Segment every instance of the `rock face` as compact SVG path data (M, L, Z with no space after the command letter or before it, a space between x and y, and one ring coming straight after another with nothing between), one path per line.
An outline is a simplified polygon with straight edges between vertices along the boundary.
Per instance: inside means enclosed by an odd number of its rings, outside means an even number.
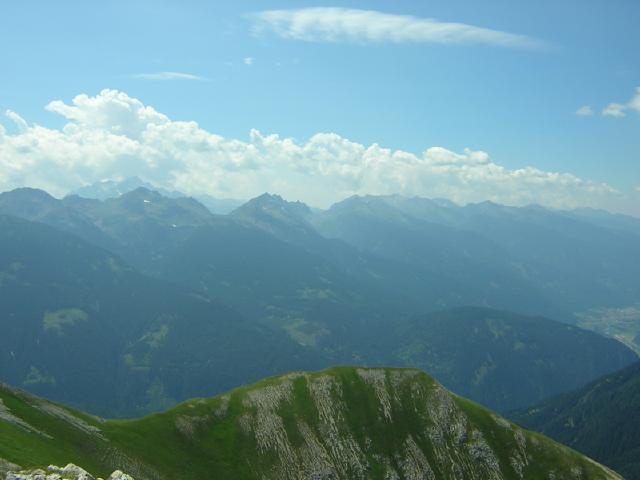
M620 477L606 469L571 457L569 450L539 438L478 406L454 396L433 380L416 370L357 369L328 374L290 374L274 382L246 392L240 400L244 412L236 420L244 435L255 440L257 454L246 459L263 478L299 480L306 479L366 479L373 478L396 479L488 479L497 480L514 478L615 479ZM304 417L287 413L302 408L314 413Z
M620 476L595 462L541 435L529 432L474 403L452 394L425 373L410 369L372 369L341 367L314 373L294 373L267 379L214 398L190 400L167 412L132 421L102 421L78 414L83 422L73 421L56 409L35 407L14 391L0 391L5 400L5 428L13 437L0 437L0 456L20 465L47 464L64 447L70 457L104 475L116 468L131 472L137 480L200 480L204 479L309 480L621 480ZM46 471L12 471L6 480L94 480L93 476L75 465L62 468L50 466ZM131 480L129 476L117 470L108 480ZM5 447L12 443L21 447L19 451Z
M41 469L25 470L17 472L8 472L6 475L6 480L104 480L100 477L96 478L79 466L69 463L64 467L60 467L53 465L49 465L46 470ZM132 477L118 470L112 473L107 480L134 480Z

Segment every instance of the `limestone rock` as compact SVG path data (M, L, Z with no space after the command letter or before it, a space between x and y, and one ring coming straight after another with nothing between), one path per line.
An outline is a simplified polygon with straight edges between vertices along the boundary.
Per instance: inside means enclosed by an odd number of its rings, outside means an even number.
M100 478L96 479L94 476L79 466L69 463L64 467L60 467L53 465L49 465L46 470L38 469L15 471L11 471L6 474L5 480L103 480ZM117 469L109 476L108 480L135 480L131 476Z

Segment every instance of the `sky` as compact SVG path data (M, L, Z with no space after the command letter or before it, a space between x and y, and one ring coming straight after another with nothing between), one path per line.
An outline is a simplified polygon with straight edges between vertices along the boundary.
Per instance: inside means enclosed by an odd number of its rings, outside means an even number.
M557 208L593 207L640 216L640 6L636 0L366 1L323 3L300 1L64 1L0 2L0 154L0 191L25 186L44 188L59 197L98 180L136 175L159 186L194 194L246 199L267 191L323 208L352 194L395 194L448 198L459 203L489 200L516 205L535 203Z

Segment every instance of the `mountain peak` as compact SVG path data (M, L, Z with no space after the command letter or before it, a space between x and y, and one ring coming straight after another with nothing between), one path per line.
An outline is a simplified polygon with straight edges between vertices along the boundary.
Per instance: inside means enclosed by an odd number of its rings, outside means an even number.
M14 199L22 201L28 200L45 202L50 203L54 203L58 201L57 199L44 190L30 187L22 187L6 192L0 193L0 198L7 199Z
M151 191L156 191L167 197L176 198L184 196L182 193L165 189L144 180L137 176L121 179L104 179L77 189L72 193L84 198L104 200L111 198L117 198L135 190L141 188Z
M0 193L0 209L3 213L33 220L40 219L51 212L56 210L61 206L61 202L43 190L25 187L16 189L8 192Z
M302 202L298 201L288 201L276 194L265 193L252 199L232 212L233 215L247 219L259 215L267 215L272 217L276 217L282 220L286 217L295 218L298 220L302 219L311 214L311 210L309 206Z

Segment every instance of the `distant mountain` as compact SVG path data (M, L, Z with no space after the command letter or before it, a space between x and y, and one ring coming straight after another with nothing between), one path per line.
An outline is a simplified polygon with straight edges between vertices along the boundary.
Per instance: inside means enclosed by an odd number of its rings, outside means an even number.
M269 236L238 224L200 227L163 268L164 275L175 283L143 276L111 253L46 226L9 217L0 217L0 294L4 300L0 306L0 378L38 393L97 413L123 415L160 409L190 396L211 393L272 373L338 363L390 364L429 367L444 384L501 410L537 402L547 395L566 390L630 363L636 358L625 346L573 327L541 319L524 319L512 313L467 309L439 313L410 321L392 312L400 307L399 301L370 285L363 285L325 260ZM116 381L121 386L116 393L107 390ZM179 284L201 287L197 292ZM203 384L217 390L203 392Z
M487 297L487 305L512 308L496 304L495 297L509 298L516 292L521 311L543 313L561 317L599 307L622 307L635 304L640 295L640 242L636 233L640 220L601 212L597 215L549 210L538 206L510 207L487 202L461 207L450 203L420 198L407 198L395 196L377 197L351 197L316 215L314 222L319 232L330 238L337 238L372 253L408 263L429 266L436 271L442 271L459 280L467 279ZM527 302L533 295L546 299L536 307Z
M494 234L491 239L462 227L478 221L463 208L445 201L396 197L354 198L323 213L273 195L260 196L228 215L214 215L193 198L169 198L149 189L140 188L105 201L70 196L60 201L39 190L22 189L0 195L0 212L51 225L58 230L40 230L34 225L32 236L42 235L42 243L32 247L36 256L48 252L66 263L55 264L45 255L50 284L43 284L28 294L38 308L31 321L42 322L44 312L71 309L103 311L108 307L132 325L139 325L127 308L131 292L145 291L136 295L156 319L165 313L186 319L178 310L205 308L172 300L178 295L220 307L225 304L231 318L243 318L236 324L248 327L247 339L266 333L271 340L257 343L271 354L273 372L310 365L351 364L422 366L434 372L444 384L501 411L526 405L577 386L634 361L628 349L575 329L564 331L555 323L548 328L557 336L534 333L536 326L547 325L542 318L531 323L511 321L508 313L496 313L514 329L513 341L542 342L539 351L519 350L513 354L520 368L541 383L535 387L513 383L506 346L487 332L487 326L470 314L458 322L435 321L436 330L421 331L423 314L466 305L481 305L571 321L572 303L549 291L552 285L568 285L568 278L549 285L523 273L533 266L523 257L514 264L520 241L523 246L530 240ZM119 405L82 405L88 409L115 409L119 414L160 408L194 394L181 380L162 376L163 389L124 393ZM75 247L52 254L46 239L62 231L106 249L102 251L132 271L126 288L111 278L113 274L108 268L86 269L83 250ZM26 385L31 365L25 352L18 374L10 381L50 396L50 384L39 366ZM138 354L122 350L126 338L128 349L147 344L149 330L124 330L117 343L118 355L138 371ZM530 215L527 211L487 204L468 208L497 218L507 226L508 218ZM229 387L264 374L262 367L239 361L248 369L228 377ZM7 274L30 253L17 243L4 255ZM67 303L54 309L40 300L68 288ZM325 231L331 219L353 233L334 239ZM239 332L231 332L229 337L244 347L228 354L235 362L250 342ZM197 341L204 345L217 331L204 321ZM479 330L477 338L465 331L465 321ZM487 339L487 352L472 342L479 338ZM77 405L83 398L78 391L75 398L59 398ZM605 237L619 235L601 227L594 227ZM92 285L121 285L96 292ZM633 252L627 233L618 238ZM70 274L57 278L54 272L65 267ZM539 275L557 275L550 266ZM626 268L631 273L635 267L632 258ZM620 298L601 296L614 304ZM203 345L201 360L210 354ZM271 350L282 341L283 351ZM584 351L571 347L584 342ZM175 372L186 368L179 360ZM600 358L605 359L601 366L592 366ZM562 230L562 220L551 215ZM104 397L96 395L92 401L102 402ZM513 225L528 225L522 218ZM22 286L34 283L28 276ZM444 359L439 363L431 349ZM548 221L541 217L530 225ZM362 222L349 224L349 217ZM442 315L460 317L460 312ZM402 348L412 344L414 352ZM484 364L487 371L475 372Z
M268 379L214 398L190 400L169 411L134 421L102 421L47 402L6 386L0 386L0 457L15 465L29 466L65 463L70 459L97 474L106 475L114 469L125 470L138 480L267 479L287 480L304 479L387 479L494 480L544 479L620 480L617 474L589 459L540 435L528 432L472 402L451 394L427 375L416 370L335 368L317 373L295 373Z
M416 317L396 329L390 342L382 343L383 349L392 352L389 363L411 366L429 371L449 389L499 411L503 412L535 403L554 395L578 387L603 374L613 372L638 360L636 354L618 342L579 328L544 318L519 315L514 313L483 308L457 308Z
M230 213L244 204L247 200L227 198L219 198L203 194L198 195L194 195L194 198L204 205L214 214L221 215L225 215Z
M98 246L112 250L116 250L118 246L116 242L81 211L53 197L46 192L41 190L28 188L22 188L7 192L0 193L0 215L9 215L45 224L77 236Z
M326 261L361 282L373 282L393 296L403 297L410 313L453 306L478 305L544 315L573 321L575 316L594 309L634 306L640 296L640 285L636 280L640 273L640 243L634 231L637 219L600 212L560 212L534 206L519 208L502 206L488 202L461 207L447 201L394 196L380 197L352 197L324 211L314 210L299 202L287 202L279 197L266 194L250 201L226 216L213 215L198 201L184 197L170 198L145 188L140 188L115 198L99 201L72 196L60 201L36 190L22 189L0 195L0 212L46 223L113 251L147 273L156 274L172 248L180 249L203 226L223 229L237 223L256 233L257 238L265 233Z
M149 182L144 181L138 177L132 177L122 180L115 180L107 179L79 188L71 193L83 198L102 200L113 199L140 188L157 192L166 197L171 198L175 198L188 197L184 193L174 190L168 190L157 186ZM194 198L207 207L213 214L227 214L237 208L245 202L242 200L223 198L218 198L208 195L197 195Z
M164 189L134 176L121 180L106 179L80 188L72 192L72 195L76 195L85 198L103 200L115 198L139 188L143 188L155 191L166 197L173 198L177 198L186 196L179 192Z
M146 271L151 271L155 262L162 258L165 252L191 236L197 228L215 222L215 217L201 204L195 200L187 197L169 198L151 190L141 187L118 197L101 201L89 200L75 196L67 197L61 201L66 206L80 212L112 239L117 246L113 250L135 266Z
M310 222L313 212L310 207L301 202L289 202L277 195L264 194L249 201L232 212L233 217L252 225L281 239L300 245L310 241L315 241L319 234Z
M566 213L568 214L600 226L604 228L618 230L633 234L640 237L640 218L619 214L613 214L604 210L585 208L580 208Z
M628 480L640 480L640 362L628 368L603 377L573 392L552 399L530 408L511 415L518 423L549 436L578 450L617 470Z
M141 275L113 254L44 225L0 215L0 378L39 394L105 415L129 415L162 409L190 396L213 394L267 375L283 372L295 365L299 368L316 367L321 364L314 354L301 348L282 332L247 320L233 310L203 297L165 282Z

